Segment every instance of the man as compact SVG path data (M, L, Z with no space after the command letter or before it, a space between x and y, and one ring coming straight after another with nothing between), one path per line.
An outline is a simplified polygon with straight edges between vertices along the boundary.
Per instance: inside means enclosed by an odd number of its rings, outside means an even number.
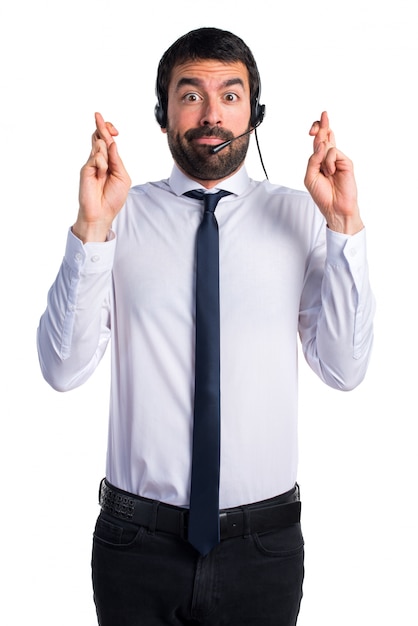
M179 38L163 55L158 69L156 118L166 136L175 163L170 179L133 187L116 148L117 130L98 113L90 157L81 172L79 214L68 236L65 258L53 287L37 335L43 376L59 391L80 386L92 373L112 338L112 384L106 480L101 484L101 511L95 530L92 565L95 602L100 626L172 624L287 626L296 624L302 594L303 554L297 474L297 333L310 366L331 387L347 390L359 384L365 375L372 342L373 299L368 280L364 228L359 213L352 163L337 147L325 111L311 129L315 147L304 178L308 193L249 179L244 164L250 134L263 120L258 71L251 52L241 39L226 31L204 27ZM219 505L214 538L200 543L199 532L213 514L197 512L198 504L206 507L206 487L200 486L212 464L212 431L202 435L203 447L197 452L201 424L198 398L202 385L210 400L202 400L203 412L210 406L209 430L220 414L220 453L216 434L214 448L220 454ZM219 233L219 269L211 259L206 277L199 273L213 243L201 253L199 224L207 218L217 230L212 210L193 192L197 189L209 193L222 189L229 194L218 202L215 215ZM219 313L214 307L218 286L208 304L200 305L201 292L219 271ZM203 359L200 346L219 317L220 325L206 344ZM204 368L212 359L217 365L216 375ZM201 455L206 463L196 479ZM200 383L200 368L207 380ZM209 320L199 321L210 310Z

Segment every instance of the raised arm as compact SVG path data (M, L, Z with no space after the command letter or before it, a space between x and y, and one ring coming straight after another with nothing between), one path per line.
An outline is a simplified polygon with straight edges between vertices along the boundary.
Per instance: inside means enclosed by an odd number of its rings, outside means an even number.
M301 302L300 323L299 327L304 353L310 365L325 382L333 387L346 390L354 388L362 381L368 365L373 339L373 323L375 304L369 283L364 226L360 216L357 200L357 191L352 162L336 147L334 135L330 128L327 112L322 112L321 119L312 125L310 135L314 137L314 151L309 160L305 178L305 184L314 201L326 219L326 260L324 268L323 254L319 249L311 256Z
M62 391L73 388L81 384L92 374L103 355L110 337L109 302L112 270L115 247L115 239L106 242L114 218L124 205L130 186L130 179L118 154L114 138L119 133L112 124L105 122L100 114L96 112L96 129L92 138L92 150L88 160L81 170L79 197L80 203L78 217L68 237L64 259L56 279L49 292L47 308L41 318L38 330L38 351L42 373L47 381L55 388Z

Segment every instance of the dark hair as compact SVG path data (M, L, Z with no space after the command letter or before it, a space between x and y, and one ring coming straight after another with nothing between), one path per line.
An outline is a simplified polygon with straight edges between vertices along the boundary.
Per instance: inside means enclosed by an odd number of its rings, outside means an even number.
M182 36L169 47L163 55L159 63L156 84L157 105L155 111L157 120L162 127L166 127L167 121L168 88L173 68L189 60L208 59L218 60L226 63L241 62L247 67L249 75L250 97L252 109L258 98L260 90L260 79L256 63L252 52L241 38L228 31L209 27L194 30Z

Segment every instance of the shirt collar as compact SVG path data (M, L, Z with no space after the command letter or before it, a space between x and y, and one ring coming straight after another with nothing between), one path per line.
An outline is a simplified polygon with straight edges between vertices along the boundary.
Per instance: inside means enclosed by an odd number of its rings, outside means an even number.
M197 189L202 189L203 191L207 191L204 187L181 172L177 165L174 164L171 175L168 181L171 189L178 196L182 196L185 192ZM248 186L250 181L244 165L235 174L221 182L218 187L210 190L210 192L220 189L226 190L236 195L242 194Z

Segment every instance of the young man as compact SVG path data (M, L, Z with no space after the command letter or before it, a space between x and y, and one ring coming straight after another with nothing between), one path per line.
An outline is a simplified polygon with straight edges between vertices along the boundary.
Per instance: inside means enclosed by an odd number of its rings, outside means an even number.
M296 624L302 593L303 557L297 465L297 333L311 368L331 387L347 390L359 385L365 374L371 348L374 304L368 281L364 228L359 213L352 163L337 147L325 111L309 131L315 140L305 179L308 193L249 179L244 164L250 133L263 119L258 71L252 54L243 41L229 32L205 27L184 35L168 49L159 62L156 117L166 137L175 163L169 179L130 188L130 179L117 152L115 127L97 114L91 154L81 173L79 214L69 234L64 261L51 291L38 331L40 362L46 380L59 391L74 388L89 378L112 339L112 384L106 480L101 485L101 510L95 530L92 562L94 594L100 626L173 624L288 626ZM227 192L214 209L194 193L196 189L208 193ZM220 463L215 470L216 493L204 483L212 463L212 445ZM201 304L201 290L210 284L217 277L208 303ZM212 238L202 253L201 222ZM202 435L201 411L212 410ZM217 528L201 539L213 516ZM208 510L210 500L216 500L215 515ZM214 235L217 249L212 261Z

